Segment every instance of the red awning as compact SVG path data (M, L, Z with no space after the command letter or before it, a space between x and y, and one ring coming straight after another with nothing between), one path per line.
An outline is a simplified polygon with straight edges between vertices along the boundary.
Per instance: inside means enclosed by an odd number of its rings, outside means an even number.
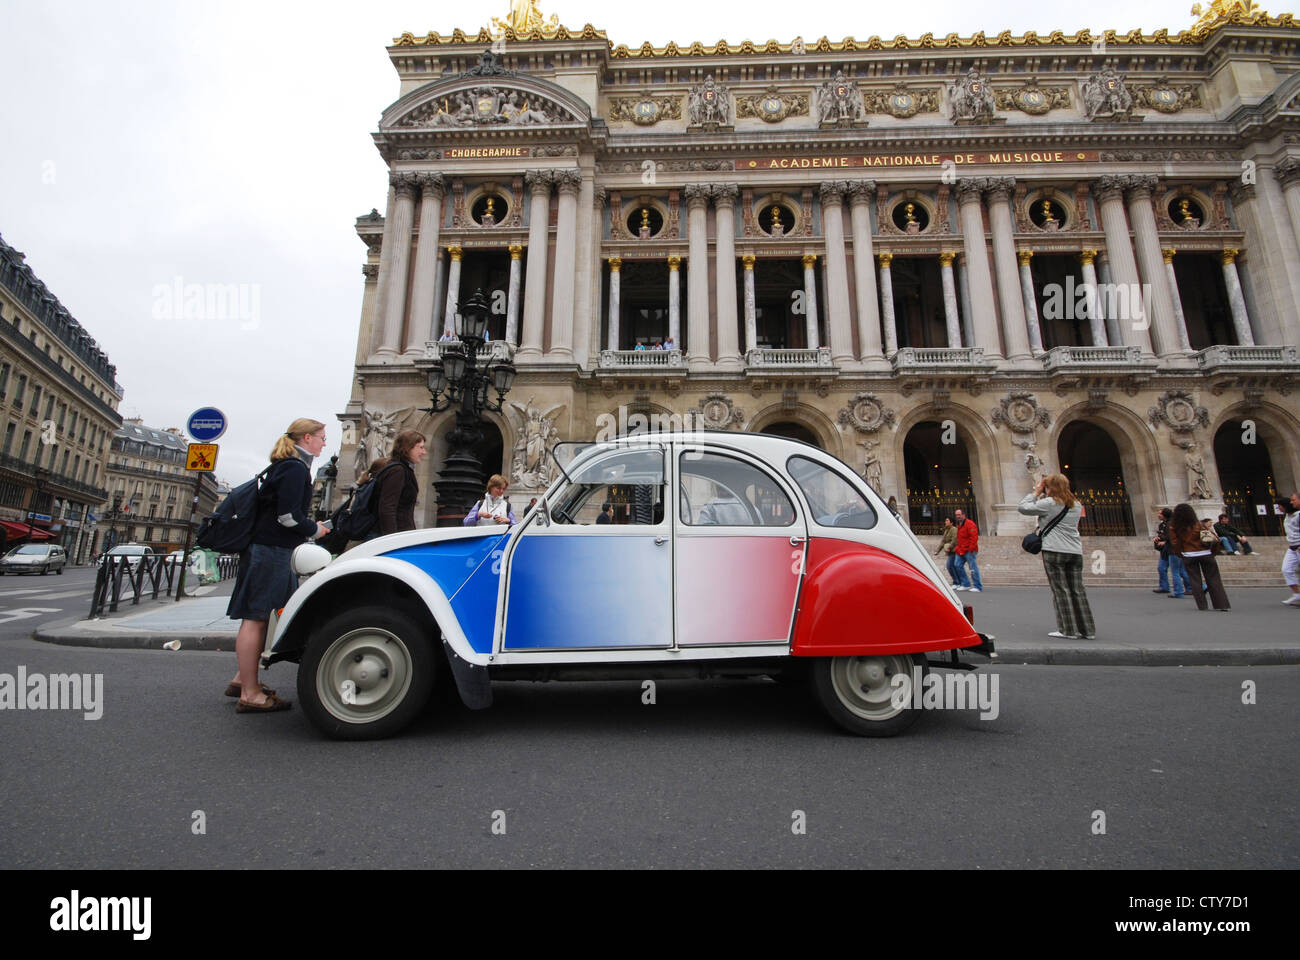
M54 539L56 535L40 527L30 527L25 524L4 520L0 520L0 524L4 527L10 541L28 539L32 541L45 541Z

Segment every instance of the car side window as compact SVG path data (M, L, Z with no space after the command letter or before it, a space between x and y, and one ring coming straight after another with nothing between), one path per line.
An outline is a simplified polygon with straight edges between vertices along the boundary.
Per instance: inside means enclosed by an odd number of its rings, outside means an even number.
M796 521L793 504L774 478L750 464L735 458L719 454L689 451L681 454L679 461L679 509L683 524L694 526L788 526Z
M555 506L551 510L552 519L559 524L594 525L657 525L664 520L665 484L663 451L655 449L623 451L579 468L570 485L561 490Z
M876 525L877 515L867 499L842 476L825 465L805 457L795 456L788 460L787 469L808 500L812 511L812 519L820 526L862 529L871 529Z

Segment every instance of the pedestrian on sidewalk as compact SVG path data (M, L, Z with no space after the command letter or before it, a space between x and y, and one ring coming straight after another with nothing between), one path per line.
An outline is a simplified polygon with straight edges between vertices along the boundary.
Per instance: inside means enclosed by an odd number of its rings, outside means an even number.
M1034 490L1023 498L1018 507L1020 514L1039 517L1039 528L1046 531L1042 536L1042 556L1055 611L1057 630L1049 633L1049 637L1057 639L1095 639L1095 626L1082 578L1083 566L1083 551L1078 526L1083 511L1082 504L1073 496L1068 478L1058 473L1040 478Z
M1169 530L1171 548L1184 562L1191 578L1191 591L1199 611L1208 610L1204 591L1208 590L1215 609L1226 612L1230 609L1229 601L1221 580L1220 572L1214 557L1214 548L1222 549L1212 529L1207 531L1197 519L1193 508L1188 503L1181 503L1174 508Z
M486 494L467 514L463 522L464 526L514 525L517 521L506 495L508 491L508 481L503 475L493 475L488 481Z
M961 581L957 569L957 558L955 552L957 537L957 529L951 516L944 516L943 521L943 533L941 542L935 552L936 557L943 555L945 559L946 568L954 587L960 587Z
M278 438L270 455L271 468L264 481L251 543L240 555L237 577L226 616L242 620L236 639L238 673L226 690L226 695L239 698L237 713L265 713L290 709L291 704L260 683L257 675L271 613L284 607L297 587L297 577L292 568L292 550L309 539L318 539L329 530L310 518L312 493L311 463L326 444L326 425L313 419L299 418Z
M1300 606L1300 493L1292 493L1289 498L1276 502L1285 512L1283 525L1287 542L1287 546L1282 565L1282 573L1291 591L1291 596L1282 602L1288 605Z
M978 545L978 527L973 520L965 516L964 511L957 509L954 514L957 531L957 541L955 552L958 558L957 564L961 583L956 589L960 590L964 589L973 592L982 592L982 583L977 561Z
M1159 555L1157 568L1159 587L1151 592L1162 594L1167 594L1176 599L1182 598L1190 587L1190 580L1180 557L1171 549L1170 540L1169 524L1173 516L1173 510L1167 507L1157 510L1158 525L1153 544ZM1172 578L1172 594L1170 591Z
M396 435L388 464L400 464L400 469L387 470L377 481L374 499L377 504L379 536L416 529L414 513L419 487L414 468L423 460L427 452L426 438L416 430L405 430Z
M1248 539L1240 529L1231 524L1228 514L1219 514L1218 521L1214 526L1214 531L1220 538L1228 555L1236 554L1239 546L1241 554L1248 555L1254 552L1253 548Z

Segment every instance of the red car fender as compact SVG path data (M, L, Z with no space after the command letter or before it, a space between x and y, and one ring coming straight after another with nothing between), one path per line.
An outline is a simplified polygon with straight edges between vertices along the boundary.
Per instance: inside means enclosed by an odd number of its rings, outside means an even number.
M937 651L977 646L982 642L962 613L930 580L903 559L878 548L856 542L810 537L805 575L796 617L792 655L807 657L846 656Z

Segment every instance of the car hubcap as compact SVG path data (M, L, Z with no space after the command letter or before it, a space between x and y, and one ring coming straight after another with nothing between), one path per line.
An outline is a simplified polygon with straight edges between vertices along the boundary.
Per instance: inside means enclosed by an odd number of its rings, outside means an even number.
M874 721L887 720L903 712L911 702L913 695L912 659L904 655L834 658L831 669L832 684L838 698L845 708L858 717ZM902 680L894 681L895 676L901 676Z
M404 643L396 635L378 628L368 627L349 632L335 641L326 652L317 671L317 692L322 705L337 719L351 723L373 722L394 710L404 699L411 685L412 673L411 655Z

